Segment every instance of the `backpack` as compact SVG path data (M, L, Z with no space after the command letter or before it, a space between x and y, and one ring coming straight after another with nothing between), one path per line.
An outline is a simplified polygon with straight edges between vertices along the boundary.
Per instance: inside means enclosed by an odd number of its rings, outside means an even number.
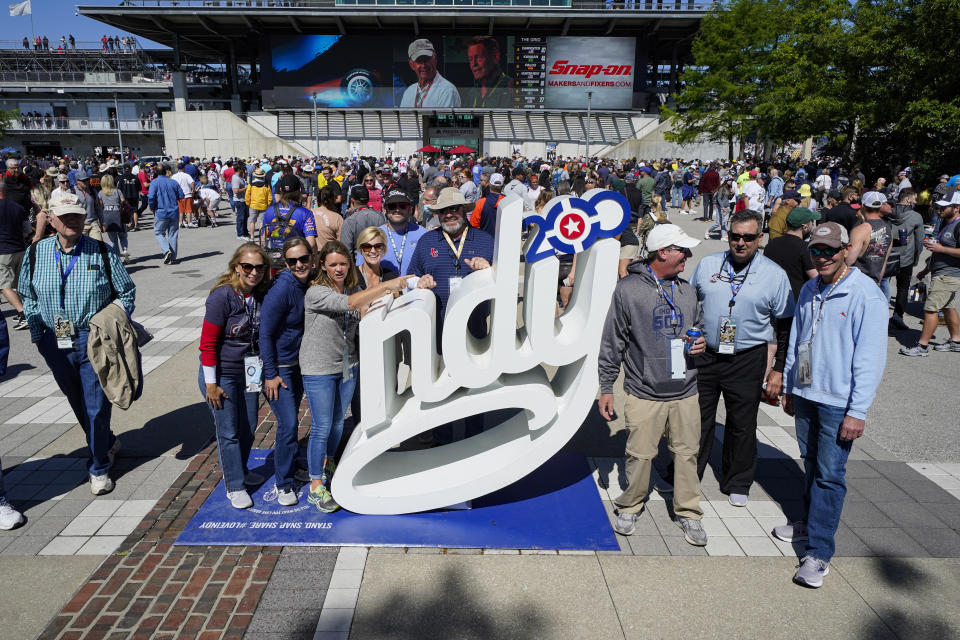
M674 186L679 187L683 185L683 181L684 169L677 169L672 173L673 182Z
M297 226L293 216L297 209L302 208L298 205L291 205L285 216L281 214L278 204L273 204L267 211L273 210L274 216L271 221L263 225L263 245L266 250L271 262L271 266L276 269L281 270L285 267L282 248L287 239L294 237L303 237L303 234Z

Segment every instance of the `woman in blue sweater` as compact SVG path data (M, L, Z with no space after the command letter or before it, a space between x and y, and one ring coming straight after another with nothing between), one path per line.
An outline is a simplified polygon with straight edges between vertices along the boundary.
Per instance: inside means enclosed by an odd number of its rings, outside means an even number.
M264 374L264 392L277 421L274 455L275 479L279 505L295 506L299 501L294 486L294 461L297 451L298 420L303 394L303 383L299 362L299 353L304 331L304 298L313 271L314 259L311 249L305 238L299 236L287 240L282 247L282 253L287 269L281 272L265 297L261 311L259 342Z

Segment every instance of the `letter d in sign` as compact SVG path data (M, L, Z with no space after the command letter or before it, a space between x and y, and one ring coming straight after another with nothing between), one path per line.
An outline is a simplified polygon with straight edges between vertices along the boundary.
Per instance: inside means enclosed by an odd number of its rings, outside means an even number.
M602 329L617 280L619 242L615 239L629 224L630 208L625 196L596 188L579 197L561 196L550 201L540 215L523 216L522 200L511 194L500 201L493 266L467 275L449 298L442 336L436 336L436 298L431 290L416 290L368 312L360 326L360 372L362 420L348 442L332 483L333 496L346 510L368 514L402 514L440 508L483 496L513 483L542 465L568 442L588 414L598 390L597 360ZM486 429L478 435L433 449L392 452L391 447L440 425L473 415L486 415ZM563 316L554 317L559 266L556 253L578 254L573 297ZM490 335L476 340L467 330L467 322L474 308L491 301ZM398 339L405 332L410 334L410 384L398 385ZM525 254L522 304L523 327L517 327L518 281L521 251ZM522 223L533 224L525 247L520 246ZM507 418L493 419L492 411L514 410Z

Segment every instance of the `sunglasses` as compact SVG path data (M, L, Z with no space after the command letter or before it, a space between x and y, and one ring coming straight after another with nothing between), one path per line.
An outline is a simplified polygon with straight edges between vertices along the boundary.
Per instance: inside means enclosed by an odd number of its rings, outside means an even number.
M241 262L239 265L242 270L244 274L249 274L254 271L258 272L264 272L268 265L262 263L258 264L254 264Z
M812 247L808 249L812 256L819 257L819 256L826 257L832 257L836 255L840 250L840 248L834 248L828 247L824 248Z
M365 243L360 245L360 249L365 252L374 251L381 252L385 249L385 245L383 243L379 243L371 244Z
M292 268L298 264L306 265L310 263L311 257L310 253L305 255L300 256L293 258L285 258L285 261L288 267Z
M389 211L405 211L410 208L410 204L400 203L396 203L392 204L386 205L386 209Z
M752 242L756 240L759 236L759 234L740 234L730 232L728 236L730 242L738 242L742 240L746 242Z

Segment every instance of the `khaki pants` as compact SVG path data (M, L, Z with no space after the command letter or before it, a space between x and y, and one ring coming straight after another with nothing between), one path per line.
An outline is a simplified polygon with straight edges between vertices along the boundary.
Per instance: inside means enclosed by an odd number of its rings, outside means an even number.
M626 513L640 513L648 497L652 461L657 455L659 442L665 431L674 463L674 511L677 516L695 519L703 517L700 507L700 486L697 470L697 460L700 438L700 409L697 395L674 401L659 401L645 400L627 394L625 405L625 423L628 430L626 472L630 486L614 501L620 511Z
M93 222L95 223L84 224L83 234L92 238L99 241L103 241L103 236L100 227L99 223Z

